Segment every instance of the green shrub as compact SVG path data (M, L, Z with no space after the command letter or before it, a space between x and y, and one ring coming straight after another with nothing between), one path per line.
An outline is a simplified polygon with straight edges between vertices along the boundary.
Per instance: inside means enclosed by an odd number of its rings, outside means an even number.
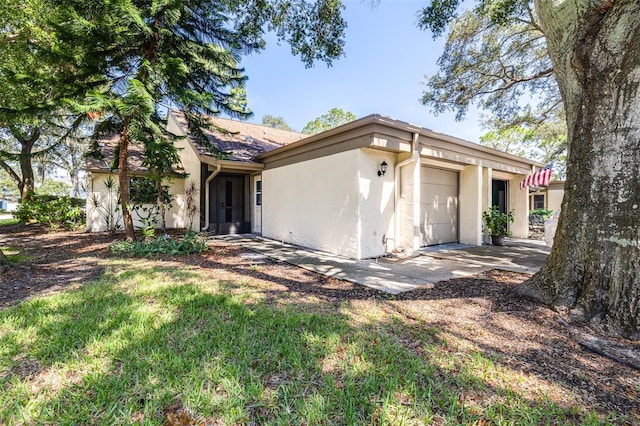
M33 200L22 200L17 209L14 213L14 217L22 223L28 223L34 221L54 228L63 227L69 229L77 228L81 226L85 223L85 213L83 209L85 201L81 199L73 198L66 196L61 197L49 195L36 195Z
M109 248L112 253L119 255L126 255L134 257L145 257L157 254L182 255L204 252L207 248L206 241L206 236L199 235L192 231L188 231L181 239L173 239L166 235L151 240L139 241L133 241L129 240L123 241L117 241L109 245Z
M512 210L506 213L501 212L498 206L492 206L491 208L482 213L482 216L487 228L492 236L510 236L513 234L508 229L508 223L514 223L514 218L515 210Z
M535 210L530 210L529 215L531 216L535 215L536 216L542 216L545 220L549 218L553 213L553 211L552 210L544 209L533 209Z
M72 188L70 184L64 182L46 178L42 182L39 186L35 188L35 192L40 195L44 195L65 196L70 194Z

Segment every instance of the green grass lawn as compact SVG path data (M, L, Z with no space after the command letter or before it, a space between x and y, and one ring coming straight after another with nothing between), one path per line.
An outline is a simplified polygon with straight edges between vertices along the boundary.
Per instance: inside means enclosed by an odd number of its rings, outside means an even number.
M16 219L12 218L8 218L6 219L0 219L0 227L2 226L15 225L19 223L20 222Z
M213 424L277 424L281 425L376 424L401 425L436 424L604 424L608 421L584 409L558 407L542 393L536 398L527 397L517 390L523 379L520 373L508 370L478 351L452 347L440 330L415 321L377 315L384 302L372 302L364 308L348 301L336 306L314 298L294 303L282 303L244 283L214 280L193 268L182 268L137 260L105 260L106 272L97 280L54 295L32 299L0 312L0 424L163 424L168 414L179 407L195 419Z

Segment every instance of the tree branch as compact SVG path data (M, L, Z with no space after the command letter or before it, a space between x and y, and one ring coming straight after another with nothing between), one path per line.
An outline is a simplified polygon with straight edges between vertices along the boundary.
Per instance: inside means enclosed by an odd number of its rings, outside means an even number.
M10 177L19 188L21 192L21 184L22 182L20 176L14 171L12 167L8 165L5 161L1 160L0 161L0 166Z
M526 82L542 78L545 78L553 76L553 69L548 69L540 72L532 76L518 79L514 79L505 85L500 87L493 90L486 91L482 91L478 92L475 96L490 94L509 89L517 84Z

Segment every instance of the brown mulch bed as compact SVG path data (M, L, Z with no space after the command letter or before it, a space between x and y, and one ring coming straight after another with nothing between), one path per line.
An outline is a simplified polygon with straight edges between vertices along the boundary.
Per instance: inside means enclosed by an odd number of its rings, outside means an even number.
M247 285L259 288L265 303L306 303L311 300L330 309L338 309L345 303L356 305L375 302L386 314L403 318L407 322L422 327L426 324L445 333L447 338L471 345L509 369L522 372L533 379L521 385L531 387L532 396L547 383L553 383L555 394L548 396L561 405L579 405L603 414L612 412L627 416L640 425L640 371L589 351L577 344L572 333L559 322L557 313L532 301L514 297L509 290L529 276L521 274L496 270L474 277L449 280L398 295L391 295L375 290L330 278L250 253L243 248L214 240L211 250L201 255L156 258L160 262L201 269L211 276L236 286ZM100 259L112 256L106 247L114 239L104 234L90 234L82 232L51 232L40 226L0 226L0 246L19 247L32 257L0 277L0 308L34 296L76 287L101 274ZM640 345L620 339L617 343L640 353ZM592 333L586 327L573 324L579 330Z

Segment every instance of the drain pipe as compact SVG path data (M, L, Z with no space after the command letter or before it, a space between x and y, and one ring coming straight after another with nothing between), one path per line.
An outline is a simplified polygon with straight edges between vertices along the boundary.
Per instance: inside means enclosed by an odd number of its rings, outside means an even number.
M400 175L401 168L407 165L412 164L419 160L418 145L419 137L419 133L415 132L413 133L412 148L412 153L411 157L406 159L401 162L396 164L394 168L394 182L395 186L394 190L395 220L394 226L395 230L394 234L394 250L398 251L399 247L400 227L400 208L399 204L400 200L401 178L401 173Z
M201 231L207 231L209 227L210 222L209 217L209 210L210 188L209 184L221 170L221 164L217 164L216 170L214 170L210 176L206 179L205 184L205 215L206 223L204 227L202 227Z

